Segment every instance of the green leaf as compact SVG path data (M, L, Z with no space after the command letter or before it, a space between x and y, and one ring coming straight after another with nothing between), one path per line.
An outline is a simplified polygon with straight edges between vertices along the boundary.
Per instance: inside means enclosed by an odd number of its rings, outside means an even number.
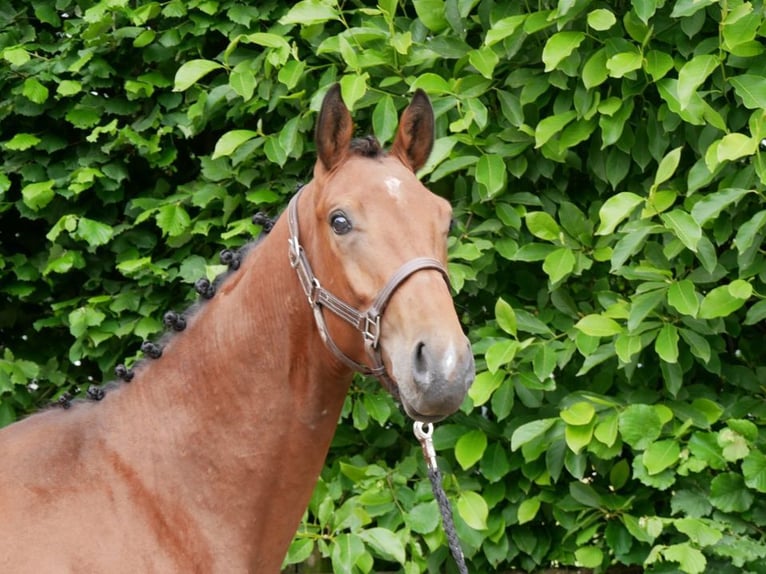
M386 94L377 102L372 115L373 127L373 131L381 142L385 142L392 141L395 134L398 123L397 111L393 99L390 95Z
M628 363L631 361L633 356L640 352L643 347L641 337L637 335L625 333L620 333L615 339L615 351L621 362Z
M587 507L592 508L600 508L603 504L603 498L593 486L584 482L570 482L569 487L569 493L574 500Z
M657 50L650 50L645 57L645 70L652 78L656 82L660 80L673 68L674 64L672 56L664 52Z
M336 8L320 0L303 0L293 5L290 9L278 22L285 25L295 24L303 26L309 26L339 19L339 14Z
M477 182L482 185L485 191L483 195L486 199L491 199L505 188L507 179L507 172L504 160L501 156L492 154L483 154L479 159L476 165L475 177Z
M642 460L649 474L653 475L657 474L679 462L681 449L678 441L670 439L653 442L649 445L642 454Z
M743 476L731 472L727 472L717 475L712 479L710 487L710 502L718 509L724 512L730 512L741 513L747 511L751 506L754 500L753 494L746 489Z
M483 43L487 46L491 46L514 34L523 23L527 16L526 14L519 14L521 15L509 16L501 19L495 22L487 32Z
M567 425L565 428L565 441L568 447L573 453L578 454L590 444L592 439L594 428L594 424L591 424L575 426L576 425Z
M747 251L753 244L756 238L766 223L766 210L762 210L753 215L750 219L739 227L734 242L740 255Z
M554 34L548 39L543 49L542 60L545 65L545 71L549 72L557 68L560 62L572 54L579 46L585 38L584 32L576 31L562 31Z
M456 506L459 514L468 526L476 530L485 530L487 527L487 521L489 510L487 503L480 494L472 491L462 491L458 497Z
M722 450L718 443L716 434L708 432L694 432L688 442L689 449L693 456L701 460L707 465L714 469L719 470L726 468L727 462L722 453Z
M698 518L688 517L673 520L673 526L680 532L685 534L696 544L703 547L716 544L722 537L722 531L710 525L715 523L711 521L704 521Z
M683 65L679 71L677 92L680 105L682 109L686 109L689 105L693 96L698 88L719 65L719 60L717 56L702 54L694 57L689 61Z
M638 205L643 204L645 199L632 192L621 192L611 197L600 207L599 212L600 223L595 235L609 235L613 233L618 224L630 215Z
M415 0L413 2L418 18L430 31L437 33L447 29L450 25L449 21L447 18L449 4L444 2L444 0Z
M535 129L535 148L540 148L546 143L555 135L565 128L569 123L577 117L577 111L570 110L563 113L550 116L540 120Z
M358 531L358 536L384 558L403 564L406 559L406 554L404 546L399 537L392 531L381 527L377 527Z
M656 411L652 406L640 404L636 404L627 406L619 415L619 429L622 440L637 450L642 450L646 448L660 436L663 424Z
M618 437L618 417L616 412L605 417L595 425L594 434L595 438L604 444L608 447L611 447L615 444Z
M641 21L645 24L647 24L656 11L657 5L657 0L637 0L632 3L633 9Z
M473 402L474 406L480 406L486 403L491 397L494 392L505 381L505 373L495 370L495 372L488 370L477 374L473 383L469 388L468 393Z
M681 543L668 546L662 549L662 554L665 560L679 563L681 571L687 574L702 574L706 569L707 561L703 553L698 549L687 543Z
M711 319L719 317L725 317L733 313L742 307L749 297L752 287L748 288L743 286L740 280L735 280L736 284L734 288L730 288L733 284L719 286L711 290L704 298L700 306L699 317L703 319Z
M78 222L76 234L77 237L86 241L91 247L95 247L107 244L112 238L114 234L114 229L110 226L100 222L84 217L80 217Z
M547 273L552 284L556 284L570 274L574 270L576 262L576 257L574 253L570 248L562 247L547 255L542 266L543 271Z
M404 516L406 522L414 532L421 534L427 534L434 531L439 526L441 517L437 501L433 500L431 501L418 504L411 508Z
M250 130L231 130L222 135L216 144L212 157L214 160L220 157L229 156L233 154L239 146L259 135L257 132Z
M719 140L717 150L717 156L718 162L729 161L734 161L741 158L755 154L758 148L758 140L740 133L732 133L724 136Z
M696 252L698 244L702 235L702 229L696 220L688 213L680 209L676 209L669 212L661 214L660 217L665 224L681 241L689 250Z
M583 317L575 324L575 328L589 336L598 337L606 337L616 335L622 332L623 328L614 320L606 316L595 314L590 314Z
M541 505L541 501L539 497L535 496L530 498L525 498L520 504L517 511L518 524L524 524L533 520L537 514Z
M641 68L643 64L643 60L641 54L637 52L630 51L615 54L607 59L606 66L610 77L617 78L621 78Z
M579 566L586 568L596 568L602 565L604 558L602 549L597 546L581 546L575 550L575 558Z
M584 401L579 401L567 407L560 412L560 416L567 424L577 426L591 423L596 413L594 406L590 402Z
M461 436L458 440L455 447L455 458L464 470L466 470L474 465L482 458L487 446L487 438L484 432L478 429L475 429Z
M163 232L163 234L172 237L178 236L187 231L191 224L190 217L182 205L178 204L168 204L158 209L155 217L157 224Z
M442 77L434 73L428 72L418 76L411 86L412 90L419 88L432 95L441 95L450 93L452 90L450 83ZM440 2L442 0L436 0Z
M503 339L492 344L485 353L485 359L487 364L487 368L490 373L496 373L503 366L511 362L519 349L519 342L509 339Z
M617 20L613 13L610 10L603 8L590 11L587 16L587 24L596 31L606 31L616 24Z
M511 448L514 452L519 448L546 433L558 420L558 418L547 418L529 422L517 427L514 431L511 438Z
M486 46L479 49L469 52L468 57L470 63L481 75L490 80L493 79L493 72L499 61L499 57L491 47Z
M32 183L26 185L22 190L22 196L24 204L34 211L38 211L46 206L51 202L55 195L53 179L47 181Z
M365 72L362 74L357 74L345 75L340 81L341 90L343 99L348 109L352 110L356 102L362 98L366 94L368 84L369 74Z
M224 68L218 62L202 59L193 59L182 64L180 68L176 71L173 90L177 92L184 91L188 89L206 75L215 70Z
M695 13L716 2L716 0L680 0L674 3L671 15L672 18L682 18L689 17L695 14Z
M56 93L60 95L65 97L74 95L82 91L82 86L80 82L72 80L61 80L57 87Z
M601 85L608 77L608 71L606 67L607 57L607 50L602 48L592 54L588 59L583 67L582 74L583 85L588 89Z
M669 180L675 172L680 161L681 152L683 148L682 146L674 149L667 153L660 162L655 177L653 187L657 187L661 184Z
M291 543L283 565L288 565L302 563L310 557L314 549L314 543L313 539L307 538L295 538Z
M742 471L745 483L747 487L762 493L766 493L766 455L757 450L752 450L742 462Z
M8 47L2 50L2 57L13 66L17 67L22 66L29 61L31 57L26 49L21 46L11 46L13 47Z
M551 215L543 211L533 211L527 213L525 218L528 229L534 236L547 241L555 241L559 240L561 230L558 224Z
M752 192L752 190L739 188L727 188L705 196L695 204L691 211L691 215L700 226L704 226L709 221L719 216L723 210L736 203L744 196Z
M756 303L748 309L744 323L746 325L755 325L766 319L766 300L763 300Z
M501 329L507 333L515 337L517 336L517 321L515 313L511 305L501 298L498 299L495 305L495 317Z
M670 363L677 363L679 351L678 346L679 337L677 328L673 324L666 323L660 330L655 341L655 350L660 358L664 361Z
M8 141L3 144L4 148L11 151L23 151L32 148L41 142L40 138L32 134L24 133L17 133Z
M30 77L25 80L22 87L22 94L28 99L34 103L39 104L43 104L48 98L49 94L49 90L34 77Z
M69 327L71 334L75 337L81 337L87 332L89 328L101 325L106 317L104 313L92 307L80 307L69 313L68 318Z
M693 282L687 279L672 283L668 290L667 295L668 304L675 308L679 313L695 317L699 309L700 302Z
M241 61L232 71L229 78L229 84L232 88L244 101L248 101L253 97L256 85L256 78L251 66L251 62L247 61Z
M729 83L733 86L735 92L742 100L744 106L750 109L759 110L766 109L766 77L759 75L743 74L745 75L734 76L728 79Z

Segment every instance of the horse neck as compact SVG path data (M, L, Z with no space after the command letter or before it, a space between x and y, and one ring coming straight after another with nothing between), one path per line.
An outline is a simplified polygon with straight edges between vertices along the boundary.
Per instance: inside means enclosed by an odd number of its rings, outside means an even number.
M263 540L263 548L254 548L259 572L277 569L306 507L327 452L352 375L331 359L316 331L311 312L288 260L286 220L283 216L263 243L250 251L240 267L190 321L187 330L172 338L161 357L139 371L134 382L122 388L123 400L102 403L112 431L112 448L154 484L158 496L188 496L190 511L198 514L197 519L238 525L238 532L226 534L233 540L240 538L251 548L254 540Z

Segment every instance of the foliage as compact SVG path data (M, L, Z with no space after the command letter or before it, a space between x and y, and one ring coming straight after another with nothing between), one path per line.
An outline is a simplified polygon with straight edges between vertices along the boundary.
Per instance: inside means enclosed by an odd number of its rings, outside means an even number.
M471 571L533 568L553 563L603 569L612 564L638 564L653 572L766 572L766 460L763 319L766 315L763 194L766 181L766 18L761 0L599 3L588 0L543 0L534 5L486 0L357 1L305 0L295 3L196 0L157 2L42 0L34 3L0 0L0 289L7 303L0 310L0 424L6 424L79 384L110 378L113 365L161 330L160 313L189 303L195 278L218 273L213 255L223 247L238 246L259 230L249 217L257 210L278 213L297 182L310 176L313 120L324 88L338 80L357 121L389 142L408 93L419 86L429 92L437 113L437 143L422 176L434 191L451 198L459 224L451 243L450 273L477 358L479 375L461 412L435 430L436 445ZM301 562L317 549L338 573L400 568L406 573L448 571L452 568L422 463L403 416L372 382L360 381L348 398L336 440L287 562Z

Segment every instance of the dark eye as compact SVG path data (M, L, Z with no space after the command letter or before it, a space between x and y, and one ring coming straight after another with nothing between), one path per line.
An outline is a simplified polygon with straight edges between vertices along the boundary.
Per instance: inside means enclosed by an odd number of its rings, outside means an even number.
M332 214L330 220L330 224L334 232L338 235L343 235L351 231L352 227L351 223L344 213L340 212L335 212L337 213Z

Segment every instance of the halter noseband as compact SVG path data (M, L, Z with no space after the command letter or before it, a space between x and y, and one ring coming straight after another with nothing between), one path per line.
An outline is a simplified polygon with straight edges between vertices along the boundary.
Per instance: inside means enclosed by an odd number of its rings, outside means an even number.
M359 311L323 288L313 272L305 252L299 241L298 200L301 194L300 189L291 200L288 207L289 249L289 258L291 266L295 269L302 288L313 311L318 330L322 340L330 351L349 368L367 375L373 375L380 379L392 394L397 395L396 385L386 371L380 346L381 317L393 294L406 279L417 271L430 269L439 271L449 286L449 278L447 272L439 261L433 258L421 257L408 261L397 270L380 291L369 308L364 311ZM329 333L323 313L325 307L357 329L362 335L367 353L371 360L372 366L359 363L344 353L333 340Z

